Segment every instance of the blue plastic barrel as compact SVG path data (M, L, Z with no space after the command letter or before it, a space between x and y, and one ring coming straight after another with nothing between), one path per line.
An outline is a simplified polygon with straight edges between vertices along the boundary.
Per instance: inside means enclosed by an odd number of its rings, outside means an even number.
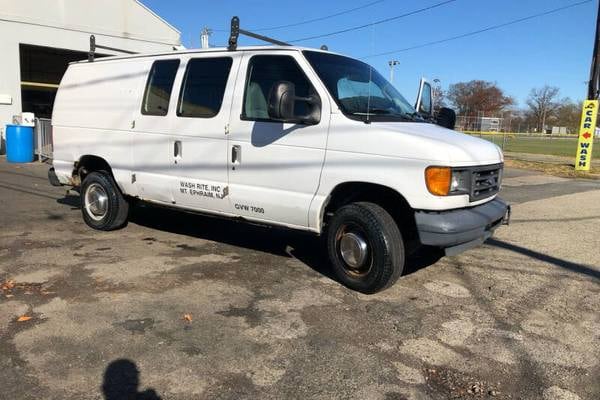
M6 149L7 161L13 163L23 163L32 162L34 159L34 132L32 127L17 125L6 125Z

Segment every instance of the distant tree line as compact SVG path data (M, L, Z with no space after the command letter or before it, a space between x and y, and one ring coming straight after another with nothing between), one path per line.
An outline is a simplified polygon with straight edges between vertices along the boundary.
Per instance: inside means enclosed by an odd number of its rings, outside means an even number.
M561 98L559 88L547 85L540 88L531 89L524 108L516 108L516 101L494 82L479 80L451 84L445 92L438 88L436 92L437 97L435 104L438 108L447 105L455 109L458 115L464 118L497 117L504 119L503 131L542 132L555 126L566 127L569 133L577 133L580 121L581 109L581 102L575 102L567 97Z

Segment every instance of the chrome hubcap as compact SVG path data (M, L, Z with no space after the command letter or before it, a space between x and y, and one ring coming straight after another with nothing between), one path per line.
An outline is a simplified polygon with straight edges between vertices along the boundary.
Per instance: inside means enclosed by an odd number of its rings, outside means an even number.
M368 252L368 244L362 237L355 233L349 232L351 233L344 233L341 238L340 243L340 251L343 259L349 267L357 269L364 265Z
M342 225L338 230L336 235L337 243L337 250L339 255L345 266L346 272L351 275L356 277L360 277L364 276L370 272L372 264L372 257L369 242L365 233L358 227L353 224L348 225Z
M84 203L87 214L93 219L97 221L101 220L106 216L108 209L108 197L106 192L102 186L96 183L92 183L87 189L84 196Z

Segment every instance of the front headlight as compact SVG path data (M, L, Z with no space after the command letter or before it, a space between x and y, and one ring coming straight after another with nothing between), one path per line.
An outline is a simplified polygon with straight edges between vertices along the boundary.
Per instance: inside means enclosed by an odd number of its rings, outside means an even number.
M470 187L471 175L470 171L466 170L452 170L452 175L450 189L450 194L464 194L469 193Z
M467 170L455 169L448 167L428 167L425 172L425 178L427 187L431 194L442 196L464 194L468 194L470 189L470 172Z

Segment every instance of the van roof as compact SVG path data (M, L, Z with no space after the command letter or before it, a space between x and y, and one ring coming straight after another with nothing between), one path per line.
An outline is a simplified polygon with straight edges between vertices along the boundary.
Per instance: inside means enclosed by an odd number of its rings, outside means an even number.
M265 46L242 46L232 51L228 50L227 47L218 47L206 49L188 49L169 51L154 53L145 53L111 56L101 57L94 59L93 63L105 61L151 57L174 55L191 54L214 53L231 53L243 51L260 51L275 50L300 51L307 50L333 54L339 54L326 50L297 46L278 46L269 45ZM82 63L87 64L89 60L73 61L69 64L78 64Z

